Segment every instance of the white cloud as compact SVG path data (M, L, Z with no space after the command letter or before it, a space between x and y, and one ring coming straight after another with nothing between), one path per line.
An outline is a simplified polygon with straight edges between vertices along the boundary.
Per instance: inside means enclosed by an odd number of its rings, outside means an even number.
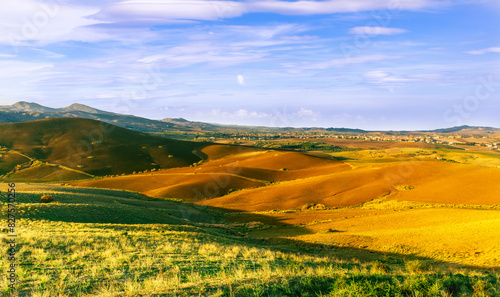
M408 30L397 28L379 27L361 26L359 27L355 27L350 29L349 32L350 34L363 35L392 35L406 33L407 31Z
M44 63L28 62L12 60L0 60L0 69L9 69L6 71L0 72L0 78L24 77L28 77L30 75L36 74L35 72L39 71L43 69L53 67L53 65L49 63Z
M147 63L160 63L162 68L169 69L181 68L199 64L206 64L210 67L226 67L256 62L261 60L267 55L264 53L252 53L243 51L241 52L227 52L216 50L218 51L211 51L201 52L197 54L193 53L189 53L185 54L181 53L176 54L172 51L168 51L168 53L163 55L162 54L145 57L137 61Z
M295 2L270 0L271 1L253 1L247 3L247 9L252 12L269 12L290 15L306 15L329 14L355 12L384 9L415 10L431 7L442 6L444 1L434 0L401 0L396 2L391 0L341 0L319 1L293 1Z
M306 36L299 36L293 35L295 36L282 36L279 38L283 40L298 41L304 41L315 40L319 38L318 36L304 35Z
M196 28L182 31L182 34L175 32L171 33L175 40L185 40L185 43L181 43L169 48L160 48L156 51L149 51L149 55L137 59L138 62L145 63L160 63L163 68L179 68L186 67L198 64L203 64L213 67L225 67L259 62L271 56L273 50L278 50L274 46L286 45L290 44L295 46L301 43L309 43L312 39L306 38L302 40L291 39L293 40L282 39L281 37L297 34L307 30L310 28L303 25L289 24L277 24L279 25L259 26L212 26L207 29Z
M240 109L234 112L229 112L223 111L219 109L213 109L210 113L211 116L216 117L224 118L239 119L247 119L251 118L256 119L268 119L272 118L272 114L266 113L264 112L250 111L246 109Z
M487 48L478 50L473 50L465 52L465 53L475 55L482 55L488 53L500 53L500 47L489 47L491 48Z
M0 43L7 44L14 46L21 46L33 42L45 44L55 42L69 40L79 40L75 33L79 28L100 22L86 17L97 12L100 8L77 5L64 5L55 0L49 1L27 0L18 0L14 2L8 2L2 3L2 8L0 11Z
M237 80L239 85L244 86L245 84L245 79L243 75L237 75Z
M191 20L210 21L241 16L245 11L245 4L240 2L228 1L181 0L133 0L115 3L104 7L101 11L94 16L95 18L108 21L119 22L139 21L146 23L163 23L170 20Z
M396 84L401 83L416 81L418 79L412 78L398 77L389 73L382 71L377 71L371 71L364 74L363 76L365 83L382 86L387 86ZM392 92L394 91L390 88L388 89Z
M297 112L297 116L303 118L309 118L313 120L313 121L317 121L318 119L321 115L319 112L315 112L309 109L302 108Z
M213 1L203 0L140 0L118 1L112 3L93 1L80 4L76 1L63 2L56 0L19 0L3 3L0 12L0 43L20 46L35 43L46 44L70 40L74 41L95 42L106 40L138 40L134 37L141 33L140 40L144 42L150 39L151 35L158 37L158 33L153 31L141 32L131 32L132 28L136 29L155 25L166 24L191 23L201 21L213 21L241 16L250 13L272 13L288 15L315 15L365 11L391 8L398 10L414 10L442 5L443 1L435 0L400 0L395 7L392 0L341 0L319 1L297 1L293 2L272 0L268 1L231 1L217 0ZM282 41L304 41L314 39L314 36L295 36L285 37L288 29L286 24L280 28L274 28L282 31L268 31L258 30L262 39L270 38L277 35L283 35ZM115 24L108 26L99 26L102 24Z
M325 69L342 67L347 66L353 64L361 64L369 62L386 60L389 59L394 59L401 58L398 56L392 56L380 54L376 54L372 55L362 55L353 57L333 59L331 60L317 63L297 65L298 64L287 64L288 67L296 69Z
M7 57L7 59L10 58L15 58L16 56L17 55L7 54L0 54L0 58L6 59Z
M282 124L286 126L290 126L292 122L295 122L300 119L314 122L318 121L321 117L321 113L302 107L297 112L289 113L276 110L273 110L273 112L265 112L253 111L246 109L239 109L235 111L223 111L219 109L214 109L210 111L209 116L217 118L223 118L235 120L264 120L267 122L260 122L263 124L270 126L276 126L278 121Z
M274 13L286 15L314 15L355 12L386 9L387 10L416 10L444 5L447 1L433 0L400 0L395 4L393 0L340 0L318 1L280 1L274 0L241 2L237 1L178 0L131 0L111 4L104 7L100 12L95 15L96 19L115 22L128 22L132 21L148 23L153 22L166 22L174 20L188 20L211 21L242 16L247 13Z

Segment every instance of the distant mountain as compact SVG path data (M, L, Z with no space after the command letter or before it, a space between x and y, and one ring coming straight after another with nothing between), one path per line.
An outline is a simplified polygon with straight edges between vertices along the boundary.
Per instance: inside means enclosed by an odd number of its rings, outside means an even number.
M12 105L4 106L0 106L0 123L8 123L23 122L53 118L83 118L96 120L105 122L125 128L142 132L154 132L177 131L183 132L218 131L234 128L234 129L243 130L250 127L240 126L227 126L198 122L194 122L181 118L167 118L160 121L129 115L118 114L101 110L81 104L76 103L64 108L49 108L36 103L21 101Z
M334 132L347 133L358 133L362 134L367 133L374 132L376 131L368 131L359 129L341 128L327 128L326 131Z
M463 131L467 130L468 132L477 131L498 131L499 129L491 127L477 127L465 125L461 125L463 126L457 126L449 128L423 131L418 131L421 132L444 133L454 133Z
M0 106L0 123L11 123L32 121L36 120L54 118L80 118L91 119L106 122L120 127L142 132L150 132L154 133L169 132L212 132L245 131L278 132L284 133L293 132L299 133L312 131L321 132L325 131L342 133L363 134L376 132L391 135L402 133L412 133L416 132L425 133L466 133L500 131L499 129L487 127L480 127L462 126L442 129L419 131L371 131L359 129L341 128L317 128L311 127L301 128L228 125L215 124L189 121L182 118L168 118L161 120L153 120L137 116L120 114L101 110L85 105L77 103L61 108L54 108L46 107L36 103L21 101L12 105L4 106Z
M0 106L1 109L13 111L26 112L52 113L64 112L79 111L90 113L101 114L110 114L110 112L99 110L79 103L75 103L67 107L61 108L51 108L43 106L37 103L21 101L12 105L6 106Z
M30 112L36 112L49 113L58 111L58 109L51 108L43 106L39 104L31 102L29 102L21 101L9 106L1 106L0 108L13 111Z
M61 109L64 111L78 111L96 114L110 114L112 113L96 109L82 104L75 103L71 105Z
M201 123L195 123L184 120L184 119L172 121L158 121L130 115L124 115L100 110L81 104L76 103L64 108L53 108L45 107L36 103L22 101L12 105L6 106L0 106L0 123L11 123L32 121L36 120L54 118L83 118L96 120L105 122L129 129L142 132L160 132L168 130L171 131L199 131L205 128L213 129L212 125Z
M161 121L167 122L171 122L184 123L188 123L189 121L183 118L166 118Z

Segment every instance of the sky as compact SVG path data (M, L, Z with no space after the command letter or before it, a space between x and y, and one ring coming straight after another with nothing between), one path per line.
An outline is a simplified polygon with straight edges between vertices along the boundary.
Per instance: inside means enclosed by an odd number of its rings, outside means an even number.
M34 102L51 107L64 107L76 102L109 111L154 119L177 118L214 123L284 127L342 127L384 130L430 129L466 125L500 127L500 0L330 0L320 1L248 0L128 0L88 0L0 0L0 106L22 101Z

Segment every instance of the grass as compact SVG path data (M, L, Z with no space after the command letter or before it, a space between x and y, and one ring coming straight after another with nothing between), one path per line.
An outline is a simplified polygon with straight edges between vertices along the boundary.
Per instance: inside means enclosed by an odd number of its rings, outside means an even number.
M499 275L491 272L475 271L443 271L433 268L425 268L418 260L397 266L374 262L345 261L325 256L283 251L276 247L256 245L215 234L210 231L187 225L154 224L142 225L67 223L40 220L20 220L19 225L20 240L18 256L20 260L18 295L26 296L231 296L231 291L234 296L470 296L493 296L500 293ZM1 288L3 296L9 293L4 282ZM7 262L2 257L0 267L6 270Z
M215 228L216 224L203 223L216 221L223 217L218 211L205 208L200 209L185 203L153 200L134 192L79 188L38 184L32 185L17 184L17 188L27 190L18 194L18 265L18 296L409 296L494 296L500 294L500 274L490 270L463 268L416 259L405 261L403 256L396 261L388 257L372 260L355 257L339 257L320 245L312 244L306 247L299 242L251 239L235 231L248 232L239 224L227 224L225 229ZM38 202L42 194L52 194L56 202L44 204ZM6 281L2 280L0 291L4 297L10 294ZM4 256L0 260L0 269L6 272L9 263ZM2 205L2 212L5 217L6 206Z

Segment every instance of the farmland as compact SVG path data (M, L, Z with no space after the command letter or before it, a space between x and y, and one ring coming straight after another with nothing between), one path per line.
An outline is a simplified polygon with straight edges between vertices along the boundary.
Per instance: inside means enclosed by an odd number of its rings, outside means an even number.
M496 198L500 196L500 156L496 151L472 150L438 144L355 140L334 140L330 143L343 149L331 149L304 138L304 144L275 148L173 140L117 128L102 132L89 151L76 154L80 163L71 163L54 152L66 150L67 144L89 140L86 135L53 129L41 137L26 133L16 138L19 130L37 129L39 125L25 126L19 124L9 127L3 135L0 168L5 182L16 182L18 285L19 296L384 296L494 296L500 293L500 255L496 247L500 241L500 207ZM75 120L75 124L90 129L98 128L100 123L89 120ZM39 203L42 195L52 195L54 202ZM42 125L59 125L61 120L45 120ZM9 262L2 257L1 268L7 271ZM4 295L10 293L6 281L1 288ZM7 217L7 203L2 203L2 216ZM123 154L113 155L114 151L123 149ZM135 144L127 138L140 139Z

